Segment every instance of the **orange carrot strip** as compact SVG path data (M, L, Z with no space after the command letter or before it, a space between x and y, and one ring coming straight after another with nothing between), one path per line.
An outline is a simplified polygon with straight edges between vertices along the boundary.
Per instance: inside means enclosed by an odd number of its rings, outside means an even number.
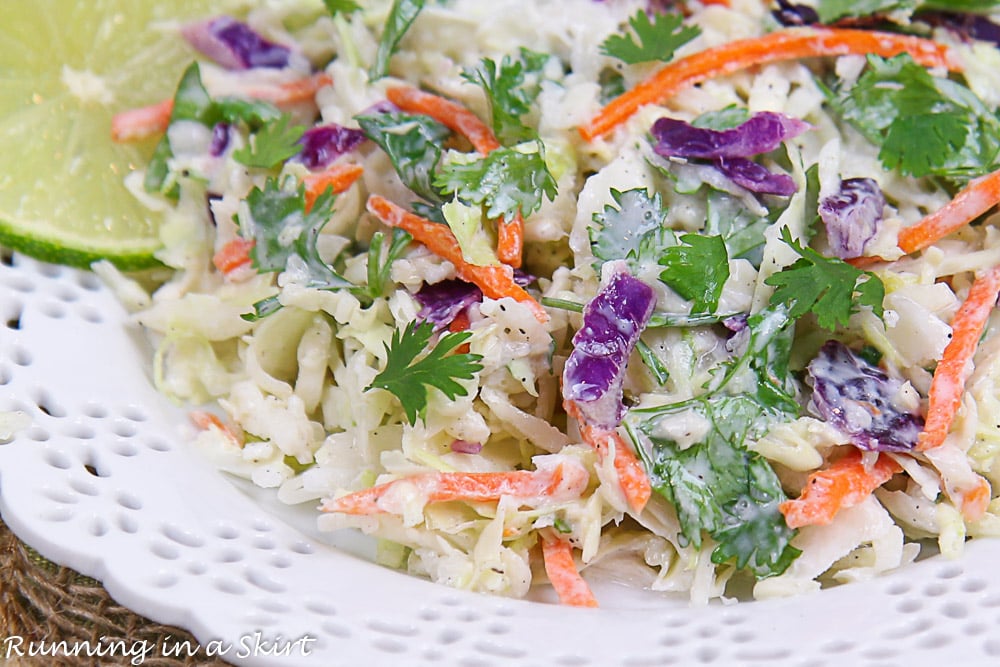
M491 129L476 115L460 104L437 95L407 86L389 87L386 93L388 100L404 111L423 114L431 117L453 131L465 136L479 153L485 155L502 146Z
M552 467L530 471L523 470L506 472L444 472L420 474L395 480L336 498L324 501L322 511L359 515L368 515L384 513L399 513L402 503L409 498L414 488L425 497L427 503L456 501L473 502L494 502L505 496L526 499L543 498L554 495L561 485L567 485L580 490L586 486L587 473L581 465L579 470L565 470L565 463L560 463ZM567 475L572 476L567 482Z
M115 114L111 121L111 139L116 142L125 142L134 141L165 132L169 124L173 108L173 99L168 99L149 106L126 110ZM332 84L332 79L327 73L318 73L308 77L270 86L250 89L247 93L249 97L270 102L278 106L288 106L311 100L321 87Z
M207 411L201 410L193 410L188 414L192 421L197 427L203 430L216 429L224 435L236 445L242 448L244 443L242 435L225 423L216 415Z
M428 115L452 130L466 137L478 152L485 155L501 147L492 129L465 107L448 99L415 88L399 86L387 89L387 98L404 111ZM502 217L498 223L498 255L501 261L515 268L520 268L522 261L524 225L523 217L519 214L514 221L505 221Z
M950 202L940 209L928 215L917 223L901 230L898 237L898 247L908 254L927 248L970 222L1000 202L1000 169L970 181Z
M873 31L839 28L793 28L773 32L763 36L734 41L681 58L664 66L643 82L613 100L585 125L578 130L586 142L603 135L623 123L644 105L662 103L680 91L711 78L728 75L753 66L802 58L856 54L874 54L888 58L906 52L917 62L928 67L945 67L955 70L962 69L958 59L947 46L919 37Z
M866 468L862 461L861 452L855 449L823 470L812 473L808 478L799 498L781 503L779 509L791 529L812 525L828 525L840 510L854 506L862 502L877 488L889 480L893 475L902 469L891 457L883 454L879 456L871 468Z
M115 114L111 121L111 137L114 142L123 143L142 139L151 135L165 131L168 126L173 107L173 99L168 99L149 106L131 109Z
M542 538L542 545L543 560L546 573L562 604L581 607L597 607L598 603L589 586L579 573L573 558L573 548L569 541L556 538Z
M524 219L519 212L513 220L508 221L501 217L498 221L497 226L498 238L497 251L500 261L518 269L522 263L524 239Z
M378 195L370 195L366 209L387 225L402 228L437 255L453 264L460 279L477 285L487 297L495 299L510 297L527 305L541 323L547 322L549 317L541 305L522 288L514 282L512 267L503 264L486 266L470 264L463 258L461 249L451 230L447 226L427 220L410 212Z
M641 513L651 496L651 483L641 463L632 450L614 430L599 429L585 422L577 405L571 401L566 401L564 407L568 415L577 420L583 440L597 452L599 458L602 462L614 453L613 465L618 476L622 491L629 505L636 514Z
M359 164L338 164L331 166L323 171L306 175L302 180L305 187L305 211L311 210L317 197L329 188L336 194L346 191L360 177L364 170Z
M251 263L250 251L254 246L256 242L252 239L248 239L241 237L235 237L223 245L214 255L212 260L215 267L221 272L225 274L230 274L238 269Z
M916 448L921 451L941 446L950 430L961 403L966 381L972 370L972 359L976 351L981 334L1000 294L1000 265L976 277L966 299L952 319L952 335L934 372L928 397L928 408L924 427Z

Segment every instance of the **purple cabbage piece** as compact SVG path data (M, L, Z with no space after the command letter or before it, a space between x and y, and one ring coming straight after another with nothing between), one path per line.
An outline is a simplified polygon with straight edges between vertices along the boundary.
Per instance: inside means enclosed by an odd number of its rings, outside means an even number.
M785 0L778 0L777 5L777 9L772 10L772 16L781 24L785 26L804 26L816 24L820 22L819 16L816 10L808 5L794 4Z
M1000 46L1000 26L985 16L972 13L937 11L919 12L914 18L934 26L944 27L967 40L977 40L989 42Z
M794 138L811 127L808 123L785 115L771 112L761 112L755 114L737 127L725 130L717 130L696 127L684 121L666 117L658 119L652 127L651 132L656 142L654 149L658 154L667 157L714 159L719 158L745 158L772 151L778 147L784 140Z
M827 342L807 367L813 386L813 394L810 407L821 418L850 437L853 444L860 449L872 451L909 451L914 448L923 427L923 418L917 414L901 410L895 403L903 384L902 380L890 378L881 370L863 360L842 343L832 340Z
M584 310L582 327L573 337L573 350L565 365L563 375L563 398L577 406L583 419L589 424L604 429L614 429L621 421L627 411L622 401L625 366L655 305L655 294L651 287L627 272L622 262L607 278L601 288Z
M215 124L212 129L212 134L209 146L209 154L213 157L217 157L223 154L229 144L231 126L227 123L221 122Z
M436 330L447 327L459 314L473 304L481 301L483 297L481 290L473 284L457 279L451 279L424 286L413 296L422 306L416 317L419 322L427 321L433 324ZM523 287L533 282L535 277L520 270L515 270L513 278L515 283Z
M334 124L327 124L313 127L307 130L299 140L303 147L301 152L294 158L313 171L324 169L337 158L353 150L366 140L366 136L362 130L349 128Z
M783 196L790 196L796 192L797 187L793 179L789 175L773 173L763 166L746 158L719 158L712 162L716 168L733 182L749 191L760 194L771 194Z
M838 257L845 259L859 257L863 254L866 244L877 235L881 227L886 200L882 191L875 180L868 178L843 179L838 193L824 198L819 202L818 211L825 226L832 252Z
M231 17L223 15L208 20L190 23L182 27L182 35L194 48L223 67L233 70L243 70L253 68L283 68L289 65L291 52L289 48L266 40L246 24Z

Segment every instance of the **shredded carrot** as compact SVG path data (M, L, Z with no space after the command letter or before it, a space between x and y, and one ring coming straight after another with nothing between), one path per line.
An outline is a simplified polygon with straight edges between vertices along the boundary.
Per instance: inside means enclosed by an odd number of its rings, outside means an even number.
M618 476L622 491L631 509L637 514L642 512L652 494L651 483L640 461L616 431L597 428L587 423L576 404L571 401L566 401L563 405L569 416L577 420L583 440L596 451L601 462L613 455L613 465Z
M880 454L870 469L863 464L860 450L852 449L848 454L833 463L825 469L811 474L797 499L785 501L779 505L779 511L784 515L787 525L792 528L829 524L840 510L857 505L863 501L875 490L902 469L890 456Z
M467 138L478 152L484 155L502 147L490 127L472 112L460 104L440 96L407 86L394 86L386 91L387 99L401 109L407 112L427 115L454 131Z
M562 604L581 607L597 607L598 603L586 581L580 575L573 557L573 548L568 540L547 537L542 539L542 548L543 560L546 573Z
M387 98L402 110L413 113L419 113L432 117L453 131L465 136L479 153L485 155L501 147L500 143L490 127L469 110L461 105L445 98L411 87L399 86L387 89ZM523 250L524 222L523 218L519 213L514 221L505 221L502 217L498 222L498 257L504 263L516 268L521 267Z
M970 181L947 205L925 217L917 223L900 231L898 239L899 248L908 254L927 248L970 222L1000 202L1000 169L991 173Z
M582 491L589 476L584 468L566 470L566 463L562 462L552 467L530 471L523 470L504 472L443 472L419 474L395 480L326 501L322 507L322 511L358 515L368 515L384 513L399 513L401 502L409 498L414 490L423 495L427 503L456 501L473 502L494 502L505 496L526 499L544 498L554 495L561 485Z
M216 415L210 412L202 410L193 410L188 414L192 421L197 427L203 430L216 429L225 436L235 445L242 448L244 443L242 435L238 430L231 427L225 423Z
M242 267L251 265L250 251L256 245L254 240L241 237L235 237L223 245L213 256L213 264L222 273L228 275Z
M753 66L802 58L856 54L874 54L888 58L906 52L917 62L928 67L945 67L955 70L962 69L958 59L948 47L928 39L912 36L873 31L841 28L789 28L758 37L735 41L683 57L666 65L636 87L624 93L609 103L579 131L584 140L590 141L607 133L624 122L644 105L662 103L680 91L711 78L728 75Z
M484 266L471 264L463 258L460 246L449 228L416 215L378 195L370 195L366 209L388 226L402 228L437 255L453 264L460 279L477 285L486 296L493 299L510 297L527 305L541 323L548 322L549 316L538 302L514 281L512 267L503 264Z
M1000 265L976 277L965 300L952 319L952 335L934 372L928 397L928 408L924 427L917 446L917 450L925 450L940 446L945 440L960 406L966 381L972 370L972 360L988 318L996 304L1000 290Z
M111 122L111 136L113 141L121 143L140 140L166 131L169 124L173 108L173 99L168 99L152 105L123 111L113 115ZM254 88L246 92L251 98L270 102L280 107L293 105L311 100L320 89L332 83L332 79L327 73L318 73L307 77L280 84Z
M336 164L323 171L306 175L302 180L305 187L305 211L311 210L317 197L329 188L335 194L342 193L354 184L364 171L360 165L354 164Z
M114 142L122 143L134 141L165 131L169 123L173 107L173 99L169 99L149 106L131 109L115 114L111 121L111 137Z

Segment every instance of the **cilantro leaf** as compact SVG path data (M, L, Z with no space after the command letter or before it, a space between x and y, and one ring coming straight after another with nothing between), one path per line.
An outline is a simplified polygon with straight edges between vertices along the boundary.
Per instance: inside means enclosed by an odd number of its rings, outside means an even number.
M256 242L250 252L253 267L262 272L274 272L290 270L307 287L318 289L335 289L354 286L351 282L339 275L320 255L317 244L320 232L331 216L335 196L328 191L317 197L312 208L306 213L304 187L300 185L297 190L291 191L280 186L276 179L268 179L263 190L255 186L246 199L249 216L241 218L242 234ZM280 307L274 298L255 304L255 314L246 319L262 318Z
M630 35L611 35L601 44L601 52L630 64L653 61L670 61L676 50L699 35L701 31L698 26L683 26L683 16L679 14L654 14L652 20L646 11L640 10L628 20L636 36Z
M424 200L436 205L442 204L445 200L432 185L432 180L441 157L441 146L451 133L448 128L427 116L393 112L358 116L356 120L368 138L377 144L389 157L403 184Z
M426 0L394 0L382 32L377 49L375 60L369 71L369 80L374 81L387 76L390 58L395 51L399 42L423 8Z
M386 234L380 231L374 233L370 242L367 257L367 284L363 287L356 287L351 291L365 303L370 303L384 294L393 262L400 257L410 244L412 237L408 232L399 228L393 228L390 244L385 253L384 260L382 250Z
M739 568L747 568L758 578L781 574L800 553L789 542L796 532L788 528L778 507L786 498L776 474L766 460L748 448L748 442L761 438L773 424L795 418L799 410L787 372L792 321L783 307L762 310L748 319L749 339L736 357L722 367L721 379L699 396L670 405L633 409L626 419L626 429L644 460L653 488L674 504L683 537L699 549L706 533L718 543L710 556L716 564L732 562ZM689 420L695 415L709 425L703 439L684 447L663 434L667 419ZM641 432L652 446L639 442ZM729 391L730 384L740 389Z
M445 193L457 195L459 199L468 204L484 205L488 218L496 219L502 216L512 220L519 212L526 217L540 208L543 195L553 200L556 194L556 183L545 163L540 142L536 142L537 149L533 150L524 146L497 149L484 156L471 159L455 159L445 162L433 183Z
M463 69L462 77L483 88L490 106L493 130L500 142L506 145L519 143L537 138L537 133L522 122L521 118L528 113L539 91L537 81L529 83L526 76L538 76L548 57L522 48L520 58L514 60L506 54L499 63L489 58L483 58L476 67Z
M933 76L906 53L889 59L868 55L868 68L852 87L837 92L831 99L832 106L871 141L880 147L879 156L885 166L916 177L934 175L963 180L979 176L995 169L1000 155L1000 121L970 89L955 81Z
M278 119L264 124L258 132L250 135L248 144L242 148L233 152L232 156L235 161L251 168L272 169L282 164L291 157L297 154L302 150L302 146L299 142L305 131L305 127L298 125L288 126L291 119L291 114L282 114Z
M467 340L472 334L468 331L443 334L436 344L428 350L428 345L434 330L433 324L426 321L417 325L413 322L408 323L404 330L394 332L390 344L386 345L387 361L385 367L365 390L380 388L391 392L400 400L408 421L412 426L425 413L428 399L427 387L436 387L450 399L468 395L468 390L456 380L470 380L482 368L481 355L468 353L448 354Z
M692 302L691 314L702 314L714 312L717 307L723 286L730 275L727 250L723 238L718 235L705 235L688 233L679 237L681 244L664 248L659 263L667 268L660 275L660 279L683 298Z
M793 239L787 227L781 230L781 239L800 255L800 259L785 269L766 278L764 283L776 288L770 299L771 304L784 304L788 306L790 317L797 318L811 311L817 315L819 326L832 331L838 326L846 325L851 315L859 306L866 305L871 307L877 316L882 317L885 288L881 280L871 272L862 271L837 258L827 258L811 248L803 246Z
M339 14L349 14L361 10L361 6L352 0L323 0L324 5L331 16L336 16Z
M625 259L634 274L639 268L655 261L661 254L663 248L676 244L673 231L664 227L667 212L658 193L651 197L645 188L637 188L622 192L612 188L610 192L615 205L606 205L603 212L592 215L594 224L588 230L592 253L595 257L594 270L599 273L601 265L606 261Z

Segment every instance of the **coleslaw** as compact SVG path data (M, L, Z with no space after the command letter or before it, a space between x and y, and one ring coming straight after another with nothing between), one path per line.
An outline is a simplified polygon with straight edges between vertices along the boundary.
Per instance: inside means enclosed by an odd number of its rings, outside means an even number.
M273 490L284 503L315 505L321 530L358 529L378 539L378 562L458 588L519 597L548 582L567 605L597 606L585 579L595 573L694 601L791 595L894 571L930 551L958 558L967 539L1000 534L995 463L1000 441L995 303L1000 289L1000 244L989 216L1000 195L999 60L990 14L998 3L879 2L862 16L842 2L560 0L309 2L257 4L247 12L174 27L201 55L181 76L175 98L115 118L116 141L158 141L150 162L125 178L135 197L166 216L159 258L170 272L142 282L103 263L95 265L155 342L154 379L162 393L192 407L196 445L218 468Z

